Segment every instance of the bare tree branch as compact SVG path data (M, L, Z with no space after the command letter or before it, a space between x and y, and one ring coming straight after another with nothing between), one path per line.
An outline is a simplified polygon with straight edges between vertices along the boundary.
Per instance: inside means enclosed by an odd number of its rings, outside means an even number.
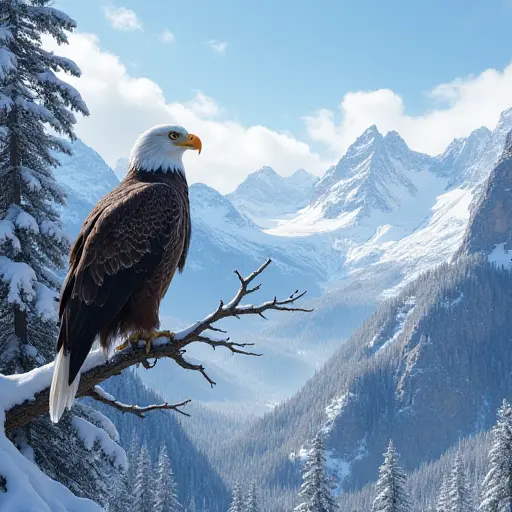
M130 405L124 404L114 399L104 392L98 385L85 394L95 400L108 405L124 413L131 413L136 415L141 418L145 418L145 413L155 410L174 410L186 416L190 416L189 414L181 410L181 408L187 405L191 400L186 400L177 404L173 404L171 405L167 403L161 404L156 404L143 407L136 405Z
M97 351L90 353L83 366L77 396L81 397L94 395L95 386L131 366L142 364L147 368L153 367L159 358L171 358L180 366L187 370L198 371L212 386L216 383L210 378L202 365L189 362L184 357L185 347L193 343L204 343L214 348L223 347L236 354L255 356L261 355L246 349L252 343L235 343L225 336L219 337L206 333L209 331L226 335L225 331L213 325L221 320L234 317L238 318L248 315L255 315L265 318L263 313L267 311L308 312L313 310L295 306L296 302L306 294L296 291L287 298L282 300L275 299L256 305L241 305L242 299L260 289L260 284L250 288L249 285L272 263L269 258L261 267L244 278L239 272L234 271L240 283L240 287L233 299L227 304L221 301L216 309L205 318L176 333L162 332L162 336L154 340L149 349L143 340L133 344L125 343L108 361ZM32 400L33 392L23 404L14 406L6 412L5 430L9 431L22 426L48 412L49 388L54 363L50 363L47 367L49 379ZM185 403L173 406L145 408L141 407L146 412L155 408L179 410ZM126 406L118 404L129 408L138 406ZM123 412L136 412L126 410Z

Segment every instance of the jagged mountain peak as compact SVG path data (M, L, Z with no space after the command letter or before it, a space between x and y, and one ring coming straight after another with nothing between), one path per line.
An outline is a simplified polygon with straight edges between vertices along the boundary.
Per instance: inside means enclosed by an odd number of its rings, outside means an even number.
M235 224L238 227L243 227L253 229L259 228L247 217L238 211L229 199L208 185L201 183L194 183L189 188L191 210L193 219L197 222L202 222L206 226L214 226L218 228L227 225L231 225Z
M432 168L432 172L438 176L450 178L450 186L459 185L468 181L472 173L472 166L482 158L488 145L492 138L492 131L485 127L480 127L472 132L468 137L457 138L452 141L443 153L435 158Z
M418 191L409 173L424 170L432 159L426 155L412 151L397 132L391 131L384 138L375 125L371 125L350 147L336 165L329 169L325 175L316 185L314 205L321 208L323 217L331 219L356 212L356 216L369 216L373 211L388 212L395 211L402 203L405 196L415 195Z
M304 169L303 170L302 168L297 170L290 176L287 179L293 182L306 181L310 182L312 184L316 182L319 178L310 173Z
M384 139L386 143L397 144L407 147L407 145L405 141L400 135L397 131L393 130L391 131L390 131L385 135Z
M498 127L501 125L505 124L508 126L511 122L512 124L512 107L510 107L502 112L500 115L498 123Z
M262 226L272 225L273 219L283 215L294 213L310 203L314 184L319 180L301 168L291 176L285 177L277 173L273 168L265 166L249 175L232 193L227 196L237 209Z

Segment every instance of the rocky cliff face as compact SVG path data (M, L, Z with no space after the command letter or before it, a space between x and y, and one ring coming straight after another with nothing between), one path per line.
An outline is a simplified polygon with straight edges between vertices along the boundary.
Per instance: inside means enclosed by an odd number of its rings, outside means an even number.
M487 180L482 194L473 208L468 226L461 247L456 256L478 253L486 255L492 262L509 266L512 256L512 130L507 135L505 147L501 157Z

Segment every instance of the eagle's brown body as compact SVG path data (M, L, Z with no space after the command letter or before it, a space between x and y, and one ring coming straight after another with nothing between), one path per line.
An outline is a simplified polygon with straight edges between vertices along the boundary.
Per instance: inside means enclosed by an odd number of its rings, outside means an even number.
M132 167L120 185L99 202L85 221L71 252L69 270L62 290L59 309L60 329L57 350L64 346L64 353L70 354L69 385L73 382L93 344L97 335L103 348L108 348L115 336L124 335L137 331L145 332L158 328L160 303L168 288L176 271L183 271L189 247L191 231L187 180L182 172L146 172Z

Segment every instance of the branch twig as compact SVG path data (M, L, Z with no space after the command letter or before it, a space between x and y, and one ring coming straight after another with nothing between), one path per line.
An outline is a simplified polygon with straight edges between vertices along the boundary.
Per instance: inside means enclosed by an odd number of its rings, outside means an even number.
M195 342L207 344L214 348L223 347L236 354L255 356L262 355L245 349L253 345L253 343L233 343L227 336L219 337L207 334L208 331L225 335L225 331L214 325L221 320L228 318L239 318L246 315L255 315L265 318L263 313L270 310L293 312L309 312L313 310L294 306L307 293L295 291L288 298L281 300L275 299L256 305L241 305L244 298L260 289L260 284L250 288L249 285L272 263L269 258L261 267L244 278L239 272L234 271L240 283L240 287L233 299L227 304L221 301L216 309L205 318L178 332L172 336L164 335L153 342L150 350L146 351L146 345L142 341L125 347L118 351L108 361L100 357L98 353L90 353L83 366L77 396L79 397L94 395L95 386L131 366L142 364L147 368L155 365L148 362L162 358L171 358L184 369L200 372L212 386L216 383L208 376L203 365L191 363L184 358L185 347ZM49 382L47 387L36 394L34 399L15 406L6 411L5 430L9 431L25 425L34 419L48 412L49 394ZM180 404L150 407L127 410L138 406L127 406L117 403L108 403L125 412L144 412L155 409L167 409L178 410L189 401Z
M166 403L162 404L156 404L143 407L136 405L128 405L120 402L105 394L98 386L94 386L94 388L88 391L85 395L90 397L97 401L108 405L124 413L131 413L141 418L144 418L145 413L155 410L174 410L186 416L190 416L189 414L181 410L181 408L187 405L191 400L186 400L177 404L170 404Z

